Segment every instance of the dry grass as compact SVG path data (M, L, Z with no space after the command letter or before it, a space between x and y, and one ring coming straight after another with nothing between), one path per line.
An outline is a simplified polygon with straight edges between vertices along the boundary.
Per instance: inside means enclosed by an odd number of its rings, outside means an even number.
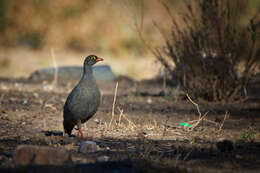
M199 115L198 119L196 120L186 122L190 124L191 124L191 130L192 130L198 126L202 121L204 121L208 122L217 126L219 126L219 131L221 130L224 124L224 123L228 116L228 112L225 113L224 118L224 119L220 125L218 125L220 124L213 121L206 119L206 117L209 112L206 112L206 113L202 115L202 113L201 112L198 104L192 100L188 94L186 94L186 95L188 99L196 108Z
M51 48L51 54L53 65L55 69L54 77L51 87L53 89L57 86L58 80L58 68L56 58L55 53L53 48Z
M114 96L112 108L112 115L109 125L109 130L111 126L112 121L113 123L114 116L114 112L116 100L117 91L118 85L118 81L116 84Z
M131 117L124 112L124 110L117 106L116 99L118 87L118 82L115 87L114 98L112 106L111 118L108 124L106 121L97 128L102 132L102 137L113 137L120 138L131 137L135 138L158 139L164 140L171 139L178 139L182 140L187 139L192 141L195 136L201 135L202 131L198 133L193 130L198 127L199 127L202 122L207 122L215 126L204 127L209 129L213 128L216 132L220 132L223 128L224 123L228 116L227 111L221 124L213 121L206 118L209 112L202 114L199 105L191 99L191 97L187 94L188 100L196 107L198 114L198 119L186 122L192 126L190 127L186 126L183 128L177 124L173 126L167 125L170 118L169 115L164 121L159 121L152 116L150 118L149 116L141 123L136 121L136 119ZM115 108L117 107L118 113L115 113Z

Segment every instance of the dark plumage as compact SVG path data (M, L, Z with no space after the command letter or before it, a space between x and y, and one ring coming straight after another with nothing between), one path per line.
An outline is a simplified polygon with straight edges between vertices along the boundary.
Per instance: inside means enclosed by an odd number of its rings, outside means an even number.
M78 136L84 137L83 136L83 134L81 130L81 124L84 123L92 117L96 112L99 106L100 102L100 92L95 80L92 70L92 66L99 61L103 61L103 59L94 55L90 55L85 59L83 69L84 67L82 78L69 95L64 106L64 115L63 113L64 119L63 124L65 133L71 135L71 133L75 125L77 125L79 131L78 132Z

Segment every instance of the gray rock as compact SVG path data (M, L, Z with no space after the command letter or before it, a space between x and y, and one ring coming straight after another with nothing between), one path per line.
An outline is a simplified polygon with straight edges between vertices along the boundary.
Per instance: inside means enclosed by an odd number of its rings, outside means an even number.
M83 70L84 69L80 66L65 66L61 67L58 67L58 71L57 75L58 79L58 83L62 83L79 81L82 76ZM115 76L110 67L111 66L105 65L101 65L99 66L94 66L93 68L93 72L94 76L97 81L106 82L113 81L115 80ZM54 81L55 69L54 67L49 67L51 68L45 68L37 70L34 72L29 76L29 80L40 82L45 81Z
M95 152L99 150L99 146L95 143L97 142L91 141L84 141L79 144L78 152L84 153L88 153Z
M96 157L98 158L96 160L99 162L105 162L109 161L110 157L105 155L103 156Z
M16 166L20 166L37 165L60 165L67 164L72 162L71 159L70 154L67 150L59 148L55 148L46 146L42 146L24 145L19 145L14 152L13 157L14 162Z

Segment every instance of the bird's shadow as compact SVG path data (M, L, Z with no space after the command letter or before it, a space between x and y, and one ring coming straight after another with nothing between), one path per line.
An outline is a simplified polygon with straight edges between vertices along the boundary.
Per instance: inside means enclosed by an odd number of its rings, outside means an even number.
M63 131L51 130L42 130L44 131L40 131L46 136L64 136L64 135ZM73 137L73 138L77 136L72 134L70 135L69 136L69 137Z

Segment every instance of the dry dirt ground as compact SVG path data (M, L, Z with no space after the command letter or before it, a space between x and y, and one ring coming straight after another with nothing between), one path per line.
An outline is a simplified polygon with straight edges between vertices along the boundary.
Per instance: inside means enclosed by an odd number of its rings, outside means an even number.
M100 156L108 156L111 162L117 163L117 167L123 166L128 167L136 166L136 172L245 172L260 172L260 100L254 100L233 104L213 104L198 102L201 114L206 118L193 128L184 128L178 124L186 121L195 126L200 114L196 107L184 96L178 96L179 92L176 88L170 89L170 95L164 96L160 93L162 86L161 82L151 81L134 82L125 78L119 78L117 95L114 107L114 118L112 114L115 88L116 83L99 84L102 91L102 102L98 111L84 126L84 140L95 141L99 146L99 150L93 153L83 154L77 152L80 139L74 136L68 137L61 134L63 130L62 123L63 119L62 115L63 105L72 85L55 86L45 83L33 83L25 79L0 78L0 170L7 171L14 169L12 158L13 151L20 144L44 145L65 148L72 153L72 160L75 165L82 164L86 165L96 163L96 158ZM221 143L224 139L229 142ZM72 134L77 134L75 129Z

